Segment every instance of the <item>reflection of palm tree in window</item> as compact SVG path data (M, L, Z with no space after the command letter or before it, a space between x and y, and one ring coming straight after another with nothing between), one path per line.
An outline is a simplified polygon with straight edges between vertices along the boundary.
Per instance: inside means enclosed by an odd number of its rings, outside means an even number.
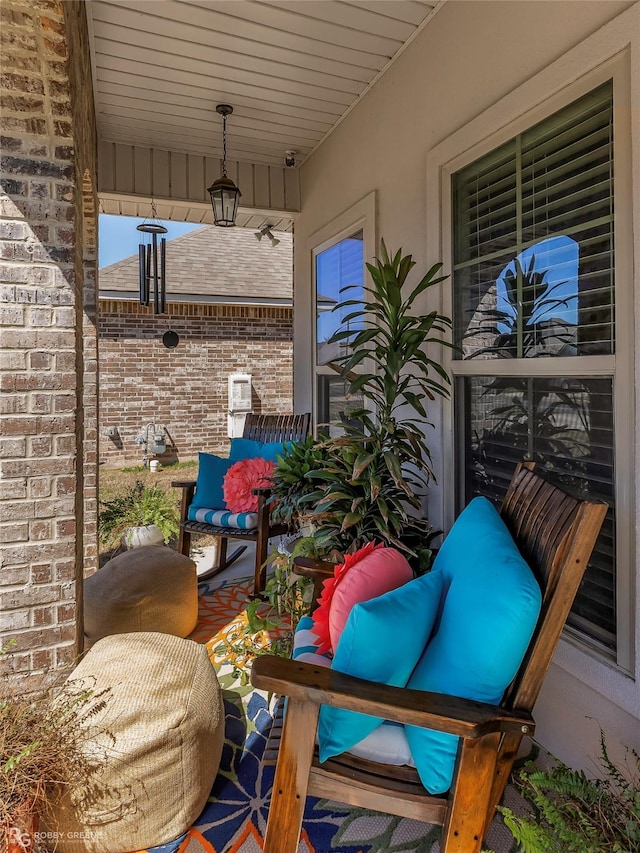
M575 355L577 351L578 271L579 246L571 237L561 236L544 240L520 253L503 270L481 299L464 334L463 358L522 358L541 356L562 356Z
M577 354L578 286L578 268L579 246L572 238L562 236L544 240L522 252L504 268L479 303L465 335L463 350L465 358L528 358L546 356L572 356ZM474 408L472 430L476 437L476 448L483 456L504 455L509 447L518 455L537 459L550 466L561 465L560 459L573 460L590 455L590 397L588 385L583 379L501 377L486 380Z
M506 377L493 379L484 388L482 395L485 399L493 399L489 417L482 426L494 433L511 436L515 446L520 448L528 458L546 460L583 457L590 454L590 400L589 389L582 379L540 378L535 380L528 378Z

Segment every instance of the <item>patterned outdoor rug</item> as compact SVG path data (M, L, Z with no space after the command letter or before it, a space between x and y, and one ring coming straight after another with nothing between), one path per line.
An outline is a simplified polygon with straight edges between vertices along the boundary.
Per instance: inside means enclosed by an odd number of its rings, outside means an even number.
M207 645L222 687L226 717L225 744L219 773L206 806L190 833L172 844L153 849L157 853L260 853L265 831L281 725L280 707L276 700L254 689L247 683L241 639L247 622L246 610L253 579L243 578L216 585L215 580L201 586L199 625L191 638ZM412 820L400 818L315 798L308 798L298 853L438 853L440 828ZM498 853L510 853L517 849L509 832L496 819L486 841L486 847ZM256 640L264 643L282 634L284 627L256 635ZM516 795L510 792L509 804L517 809Z

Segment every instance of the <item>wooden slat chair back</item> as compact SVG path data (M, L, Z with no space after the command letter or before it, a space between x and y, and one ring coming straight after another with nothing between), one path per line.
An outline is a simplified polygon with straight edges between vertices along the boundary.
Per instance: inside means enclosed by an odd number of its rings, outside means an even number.
M263 442L279 442L304 440L308 436L310 425L310 413L292 415L248 414L245 421L242 437Z
M269 538L288 532L285 524L270 522L269 489L255 490L258 494L258 523L256 528L248 530L220 527L188 519L188 512L195 493L196 481L172 481L172 486L182 488L178 550L188 556L191 548L191 539L194 534L219 536L218 564L207 572L198 576L201 581L211 578L228 567L246 550L246 546L237 547L231 555L227 554L227 540L255 541L254 596L263 595L266 576L266 563ZM310 428L310 414L276 415L251 413L246 416L242 437L266 443L305 440Z
M307 794L442 825L441 853L478 853L503 792L523 735L532 736L535 726L531 713L607 511L606 503L575 499L537 475L531 462L518 465L500 512L520 550L537 577L543 593L543 605L537 627L518 674L498 707L441 694L378 685L307 663L266 656L257 658L252 668L252 681L257 687L289 696L263 853L295 853ZM378 764L345 753L320 765L314 752L319 704L333 705L399 722L448 732L461 737L452 787L444 796L429 796L412 768ZM299 568L306 574L313 573L308 564Z

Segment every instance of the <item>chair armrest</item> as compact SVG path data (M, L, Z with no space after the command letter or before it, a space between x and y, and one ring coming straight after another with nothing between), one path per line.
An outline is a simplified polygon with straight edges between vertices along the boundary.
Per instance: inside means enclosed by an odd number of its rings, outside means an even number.
M196 484L196 480L190 480L188 481L172 481L170 486L177 488L182 488L182 493L180 503L180 522L181 524L187 520L187 515L189 507L193 500Z
M296 574L314 579L318 578L322 579L333 576L335 568L335 564L322 560L316 558L299 556L294 559L294 565Z
M324 581L328 578L333 577L335 565L329 562L315 558L299 556L294 559L293 571L298 575L313 580L314 584L312 596L312 602L310 610L310 616L315 611L318 606L323 590Z
M467 738L477 738L496 732L532 735L535 729L533 718L528 712L510 711L500 707L448 695L388 686L347 675L327 668L270 655L257 657L252 665L251 682L256 687L290 697L342 708L405 724L429 728Z

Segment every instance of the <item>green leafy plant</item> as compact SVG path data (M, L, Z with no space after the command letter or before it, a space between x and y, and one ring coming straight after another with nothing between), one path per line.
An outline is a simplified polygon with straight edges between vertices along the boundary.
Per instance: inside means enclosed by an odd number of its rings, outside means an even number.
M349 412L342 436L334 437L323 436L308 445L291 470L278 466L279 483L276 492L281 495L286 478L296 513L311 513L320 547L327 551L333 549L344 554L375 538L406 551L416 571L427 570L431 558L429 543L435 534L427 520L421 517L420 491L435 477L431 467L431 454L425 438L429 402L448 394L449 378L443 366L425 351L428 344L452 345L447 339L452 321L435 310L427 314L415 313L416 301L428 288L444 280L438 273L442 264L435 264L405 296L406 281L415 264L411 255L389 254L383 241L380 258L367 265L372 284L364 287L365 300L345 299L333 309L345 313L342 327L331 337L329 344L339 344L344 351L333 364L348 384L348 394L363 397L366 406ZM365 326L354 332L353 324Z
M364 287L365 302L350 298L341 302L332 310L356 309L344 317L343 324L364 323L364 328L355 332L349 328L337 330L328 343L346 344L346 351L335 360L349 384L349 395L360 393L371 406L350 413L351 426L347 425L347 433L356 438L360 434L377 437L384 463L397 486L409 493L412 488L406 484L405 466L409 463L413 466L413 478L426 484L435 477L430 466L431 454L425 438L424 427L428 422L428 403L439 396L449 396L450 379L444 367L426 352L426 344L453 346L447 338L451 330L451 319L435 311L424 314L414 314L416 300L429 288L442 282L447 277L437 275L443 264L434 264L407 295L403 293L409 274L416 264L411 255L402 255L402 250L391 256L382 240L380 257L367 266L373 285ZM356 374L355 368L365 368Z
M251 664L256 657L265 654L271 654L289 658L292 651L294 633L301 617L310 611L313 591L313 581L296 575L293 571L293 559L298 556L322 557L315 536L297 538L289 550L274 550L268 559L273 571L265 586L266 601L257 599L250 602L225 635L225 641L216 646L215 651L224 654L231 666L233 676L243 685L248 684Z
M529 765L520 772L517 783L521 793L535 805L536 815L518 816L509 808L499 807L505 823L520 846L522 853L637 853L640 849L640 757L635 750L629 750L634 766L620 769L611 760L607 751L604 735L601 730L601 753L602 779L589 779L583 772L570 769L560 762L547 772Z
M273 512L273 518L278 519L287 524L291 530L299 530L311 513L309 495L314 492L314 485L309 478L311 472L323 469L328 457L323 448L323 436L317 439L310 435L304 441L290 442L278 459L275 469L270 478L273 496L276 502Z
M438 274L442 264L435 264L405 296L406 281L415 264L411 255L389 254L383 241L380 258L367 266L373 284L364 287L365 301L348 299L337 304L333 310L344 312L343 325L330 339L328 344L340 344L343 352L332 365L344 377L350 396L364 399L366 407L350 410L343 434L333 437L323 434L294 445L281 456L272 477L273 494L277 502L274 512L295 529L303 520L311 519L317 548L325 555L335 552L335 556L351 552L373 539L404 550L417 573L429 568L431 557L430 542L437 533L423 517L420 493L434 477L430 463L431 455L425 436L429 402L449 393L449 378L443 366L425 351L428 344L452 345L447 339L451 329L451 319L435 311L425 314L414 313L418 296L445 279ZM353 323L365 327L353 331Z
M98 526L100 541L109 547L118 546L127 528L155 525L161 530L165 543L179 533L179 514L174 497L159 486L148 486L138 480L134 485L123 494L100 503Z
M405 552L417 573L428 569L431 559L430 542L437 534L426 519L419 516L422 501L412 488L414 481L410 476L390 470L389 461L384 450L382 437L378 434L366 436L346 436L327 440L324 449L328 456L323 467L309 472L308 479L316 488L305 497L303 501L313 503L318 547L326 552L336 550L342 554L353 552L369 541L382 541Z
M260 654L275 653L275 641L270 640L269 633L279 627L279 620L274 619L275 614L263 600L256 599L248 603L244 611L244 618L236 619L230 629L226 633L225 640L217 645L214 651L225 655L231 667L232 676L239 681L243 687L249 684L251 663Z
M287 657L291 651L291 639L301 618L309 613L313 600L313 583L311 579L296 574L294 563L296 557L308 557L326 559L327 554L318 537L315 535L298 537L288 548L274 550L269 558L273 571L266 584L265 593L274 611L289 621L291 630L290 635L286 638L282 652Z

